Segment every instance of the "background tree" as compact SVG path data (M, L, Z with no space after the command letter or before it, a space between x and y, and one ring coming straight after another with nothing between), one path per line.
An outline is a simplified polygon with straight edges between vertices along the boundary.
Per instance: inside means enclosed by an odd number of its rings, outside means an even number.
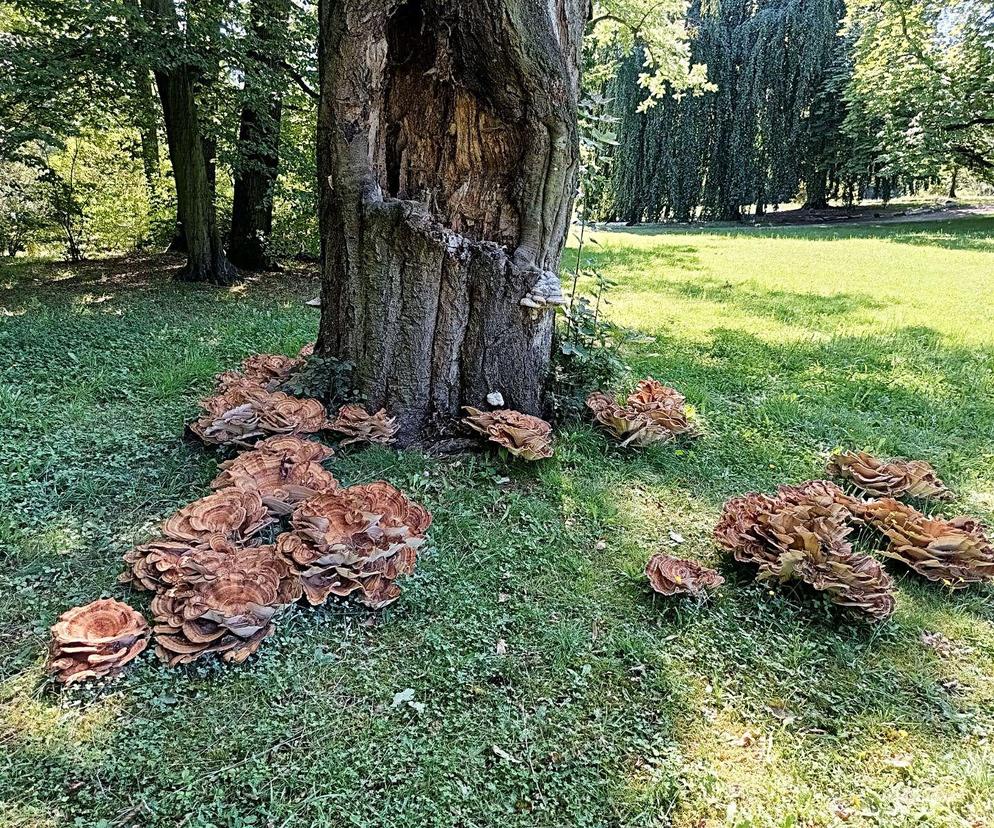
M209 13L198 19L198 13L205 9L197 4L186 4L183 26L173 0L142 0L142 7L150 29L159 36L154 72L163 111L170 156L176 185L178 215L183 228L188 260L178 277L184 280L229 284L238 278L238 271L225 257L216 218L213 147L202 128L197 86L203 76L202 67L197 65L195 52L186 46L203 29L213 30L216 24L214 15Z
M251 270L271 270L275 263L269 249L273 218L273 201L279 164L279 142L285 74L276 65L287 48L279 42L287 35L291 0L253 0L251 6L248 49L246 54L244 90L238 141L238 154L235 167L231 227L227 256L238 267Z
M614 166L614 200L605 217L634 221L664 218L687 220L696 216L714 219L736 219L747 205L755 205L757 212L795 197L803 174L806 121L827 69L844 9L841 0L751 0L695 0L688 12L688 24L694 32L690 60L706 67L711 89L653 99L637 82L645 50L636 50L624 60L611 91L617 105L619 145Z
M957 164L984 180L994 182L994 7L982 0L853 0L849 19L859 28L855 43L853 79L847 90L848 113L845 124L850 135L873 133L884 173L914 178L937 178L947 168Z

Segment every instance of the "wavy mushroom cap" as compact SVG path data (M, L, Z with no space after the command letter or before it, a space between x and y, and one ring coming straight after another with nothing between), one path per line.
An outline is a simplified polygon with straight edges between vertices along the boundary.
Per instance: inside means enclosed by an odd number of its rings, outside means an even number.
M83 606L73 608L62 614L57 622L51 629L53 639L61 645L73 643L81 643L91 646L96 646L117 641L123 638L137 638L147 633L148 626L143 616L125 603L111 599L100 599Z
M175 540L188 541L202 540L211 535L217 534L236 539L246 539L256 534L271 522L258 491L244 491L232 488L222 490L195 501L182 508L164 522L162 529L167 537Z
M242 371L247 378L258 382L263 385L283 382L294 372L300 369L304 363L301 357L292 357L276 354L255 354L246 358L242 364Z
M666 553L660 552L653 556L646 565L645 573L653 590L661 594L669 596L679 594L700 595L706 590L714 589L724 583L724 578L716 571L706 567L695 561L672 557Z
M305 501L292 513L291 526L306 540L324 549L349 546L359 543L359 538L369 532L377 523L379 516L364 509L364 501L351 492L351 487L326 493Z
M150 629L144 618L127 604L111 599L102 599L65 612L51 629L52 639L48 668L58 682L66 684L87 679L117 674L147 647Z
M216 652L226 661L240 662L256 651L263 640L271 634L276 613L285 606L299 599L302 594L301 584L287 560L270 545L234 550L232 555L218 550L199 550L184 558L180 566L181 572L176 584L153 598L151 607L155 618L156 649L161 659L171 664L186 663Z
M894 458L887 460L878 458L866 452L839 452L831 457L826 467L827 474L849 481L866 493L877 496L951 499L953 495L940 478L933 467L925 461Z
M630 446L641 447L671 439L676 432L644 413L635 411L627 407L622 407L600 392L596 392L588 397L587 404L591 410L595 421L624 447Z
M377 481L373 483L349 487L348 493L362 502L362 507L365 511L381 516L378 525L388 527L405 526L413 535L422 536L426 533L432 522L432 514L420 504L412 501L398 489L385 481Z
M893 584L877 561L853 551L848 539L857 517L862 518L862 504L846 496L833 484L822 481L810 481L799 486L782 486L774 496L753 493L728 501L715 531L715 541L732 552L736 560L758 565L760 579L800 580L826 593L834 603L862 612L876 621L888 617L894 610Z
M264 451L253 450L242 454L226 464L225 468L211 483L211 489L222 489L230 487L245 490L257 490L263 498L276 497L288 487L297 487L309 490L311 495L336 488L338 484L333 475L316 462L310 461L296 462L288 456Z
M768 514L776 507L776 501L767 495L753 492L745 495L730 499L725 503L721 516L714 530L714 538L719 545L732 552L736 560L743 562L775 561L777 555L775 550L769 550L764 538L757 535L756 530L760 523L760 516Z
M372 609L378 609L395 600L400 594L400 588L393 583L398 577L414 572L417 552L431 523L431 514L386 481L341 489L312 498L298 506L291 519L292 531L279 536L276 543L277 552L294 565L308 602L314 606L323 603L332 595L340 597L350 596Z
M867 555L855 552L848 548L830 549L820 547L813 550L809 548L791 550L782 557L775 571L761 572L760 577L775 577L781 580L796 579L808 584L815 589L826 593L831 601L837 605L862 613L875 621L885 620L893 614L896 604L892 580L877 560Z
M616 401L606 394L600 391L594 391L587 396L586 405L593 413L608 409L619 409L621 408Z
M892 498L883 498L865 504L862 510L863 519L887 538L890 543L882 554L900 561L928 580L942 583L953 589L963 588L971 584L994 581L994 548L980 524L975 519L963 516L949 519L931 517Z
M253 451L276 454L291 458L294 462L322 462L334 456L334 450L330 447L318 442L306 439L296 435L277 435L256 442L253 446ZM221 464L221 468L227 468L232 461Z
M665 386L651 378L641 381L623 406L604 392L596 391L588 396L587 403L596 422L624 446L642 447L667 440L676 435L694 434L696 429L685 413L685 398L674 389Z
M341 408L336 416L329 424L329 429L341 434L348 438L341 442L342 446L358 442L376 443L386 445L394 442L399 426L395 417L389 417L384 408L372 414L360 405L346 405Z
M319 431L327 426L326 412L321 402L314 399L292 397L281 392L267 390L247 380L240 384L227 389L222 393L200 402L206 413L190 425L190 430L207 443L218 445L248 445L253 439L265 436L309 434Z
M551 425L541 418L510 409L500 409L487 412L468 406L464 406L467 416L463 418L463 423L507 450L513 455L532 461L550 458L553 454L553 450L551 437L552 429Z
M653 378L649 377L640 381L633 392L628 397L626 401L628 405L636 410L645 410L663 408L669 408L682 409L686 403L685 397L673 388L666 386Z
M129 569L119 577L119 581L150 591L164 589L175 582L180 563L187 556L195 552L206 550L227 551L234 552L235 548L224 535L215 534L200 538L182 541L165 538L160 538L135 547L124 554L123 558Z
M281 392L267 392L264 396L259 395L253 403L258 411L262 427L266 430L275 433L313 433L321 430L327 426L327 414L322 403L316 399L292 397Z

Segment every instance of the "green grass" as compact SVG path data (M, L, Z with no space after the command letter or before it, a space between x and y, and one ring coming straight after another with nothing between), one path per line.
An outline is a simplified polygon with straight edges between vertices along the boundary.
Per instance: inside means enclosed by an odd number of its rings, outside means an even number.
M425 502L436 515L429 549L398 603L378 618L345 606L293 611L258 656L242 667L164 668L149 653L116 683L59 692L43 679L47 628L66 607L109 594L147 608L147 597L116 585L120 555L175 507L202 494L217 465L211 453L181 441L182 426L216 373L254 350L291 353L314 334L317 313L301 304L315 292L314 275L295 271L228 291L170 283L174 259L154 258L80 267L19 263L0 270L0 824L180 826L771 826L982 826L994 811L994 592L984 587L951 595L892 567L899 584L898 614L884 626L862 625L803 589L769 590L717 551L709 533L727 496L816 476L833 446L855 446L930 459L960 496L941 510L994 519L994 219L857 228L597 233L599 266L619 282L610 311L656 339L630 356L632 378L649 372L683 390L706 424L702 439L633 453L619 451L585 425L564 428L553 461L523 468L486 455L439 459L378 449L335 457L330 467L347 483L387 478ZM671 530L686 538L678 552L720 566L729 583L717 598L702 605L651 599L640 575L648 554L671 542ZM943 632L956 648L942 657L919 641L923 630ZM392 702L407 687L422 708Z

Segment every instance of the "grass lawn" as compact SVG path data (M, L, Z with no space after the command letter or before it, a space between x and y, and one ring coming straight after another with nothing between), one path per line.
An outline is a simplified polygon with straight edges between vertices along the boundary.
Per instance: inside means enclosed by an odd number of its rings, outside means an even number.
M897 615L885 625L863 625L806 591L765 588L716 549L709 535L726 497L818 476L829 449L850 446L928 459L960 496L943 513L968 512L994 522L994 218L932 224L738 231L597 233L599 266L617 281L610 313L656 338L629 356L633 379L648 372L682 390L706 424L703 438L628 454L583 424L563 428L554 460L535 466L507 465L490 454L441 459L379 449L340 455L329 466L347 484L385 478L424 501L435 514L430 547L400 601L379 618L348 606L293 610L259 654L242 667L165 668L147 653L116 683L57 692L43 680L48 626L69 606L109 594L147 609L147 597L116 585L121 554L176 507L203 494L217 467L212 453L181 441L182 426L216 373L256 350L291 353L314 335L318 313L301 304L315 292L313 273L293 271L228 290L171 283L175 259L158 257L76 267L25 262L0 266L0 826L681 826L937 826L981 828L994 812L994 590L980 587L951 595L892 566L899 591ZM720 567L728 584L703 606L651 598L640 574L647 557L661 545ZM921 642L922 631L942 632L951 644L940 653ZM409 687L413 703L393 703Z

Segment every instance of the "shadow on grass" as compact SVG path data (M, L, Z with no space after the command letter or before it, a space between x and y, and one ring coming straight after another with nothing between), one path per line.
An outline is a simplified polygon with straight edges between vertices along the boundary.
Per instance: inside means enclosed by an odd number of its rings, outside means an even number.
M994 445L990 424L994 419L994 350L950 345L934 329L909 327L880 334L773 343L747 332L723 329L713 330L711 342L703 347L658 332L652 351L633 358L635 373L651 373L680 388L702 413L708 436L688 448L686 457L676 457L664 446L647 453L642 464L661 470L682 468L681 477L705 492L718 483L723 495L733 486L765 485L790 473L800 478L819 471L822 454L837 446L864 446L880 452L921 457L938 465L952 484L967 480L980 458L991 455Z
M850 323L857 311L883 308L886 304L865 294L839 292L827 295L781 290L762 290L749 283L732 283L709 278L686 281L660 279L654 279L651 285L652 290L692 299L734 306L751 315L768 317L785 323L810 325L813 321L827 317L849 316Z
M663 267L693 271L701 268L698 246L683 244L660 244L648 249L635 249L628 247L612 247L589 244L584 249L583 258L591 260L597 268L614 268L642 273L650 273ZM563 262L563 270L567 281L576 263L576 250L571 248L564 251Z
M886 240L899 244L940 247L945 249L984 252L994 252L994 216L946 220L882 224L769 227L755 227L739 225L703 226L670 226L652 225L633 227L597 229L609 238L616 234L629 234L648 237L674 235L790 239L828 242L843 239L867 239Z
M181 295L205 291L214 297L229 295L242 298L252 292L314 291L317 274L314 265L290 261L282 271L262 273L245 273L243 280L229 287L175 281L175 277L186 261L184 255L171 253L152 253L123 256L75 263L18 259L11 262L0 261L0 305L7 306L11 316L24 311L15 304L31 302L31 307L60 304L67 301L84 306L110 304L125 292L130 297L143 293Z

